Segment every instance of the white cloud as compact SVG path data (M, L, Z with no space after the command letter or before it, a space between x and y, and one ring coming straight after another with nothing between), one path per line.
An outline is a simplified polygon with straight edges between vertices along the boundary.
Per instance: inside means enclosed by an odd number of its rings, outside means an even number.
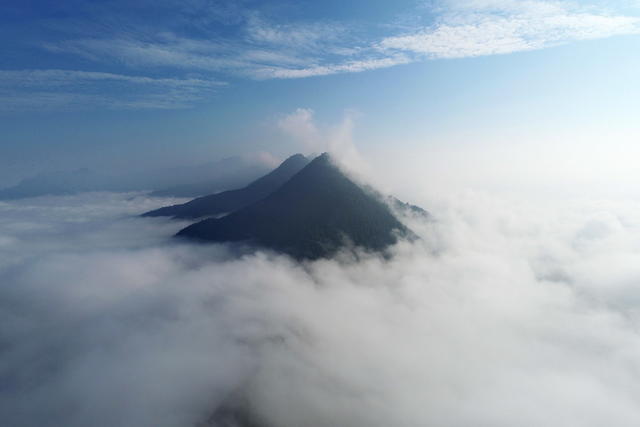
M353 135L354 126L358 115L357 111L346 110L340 122L333 125L321 125L317 123L312 109L306 108L299 108L277 120L278 129L291 138L297 144L301 146L303 152L317 154L328 151L344 170L349 172L356 178L360 180L365 176L370 175L369 167L356 147Z
M259 15L254 13L249 16L247 20L246 29L247 35L249 40L258 44L277 47L281 48L287 46L295 48L297 50L323 49L334 43L344 42L351 39L351 35L345 26L334 22L314 22L303 24L275 24L266 20Z
M431 27L425 28L403 35L387 37L380 42L379 47L383 50L395 50L411 52L433 58L457 58L509 53L543 48L573 41L610 37L617 35L640 33L640 18L592 11L588 8L578 8L566 3L538 1L517 2L506 0L504 1L470 1L457 3Z
M165 33L157 35L152 41L131 39L81 39L46 45L47 49L56 52L71 52L96 61L116 61L135 68L150 67L168 67L185 70L214 71L241 75L257 79L286 78L298 78L364 71L390 67L411 62L409 58L399 53L384 55L370 48L364 49L365 55L357 54L363 49L355 49L351 46L342 44L345 40L321 37L327 29L304 28L276 29L262 25L257 28L250 26L249 39L245 41L215 41L190 39ZM325 56L338 56L336 60L327 60Z
M544 0L472 0L456 1L442 0L413 12L432 16L434 23L427 26L414 25L394 34L393 26L369 28L351 23L331 22L281 23L268 20L256 11L245 10L237 24L240 33L234 37L211 36L196 39L165 31L128 33L127 37L83 38L47 43L44 47L55 52L71 52L96 61L114 61L133 67L167 67L183 70L206 70L260 79L302 78L343 73L355 73L389 67L428 59L469 57L510 53L544 48L577 41L640 33L640 17L611 11L599 4Z
M392 67L397 65L406 64L411 62L405 55L395 55L391 57L372 59L356 60L338 64L318 65L309 67L301 68L271 67L259 68L253 71L255 77L264 79L273 78L285 79L292 78L302 78L318 76L323 76L341 73L352 73Z
M129 216L163 202L133 195L90 194L72 197L33 199L11 204L0 203L0 306L2 346L0 409L5 423L15 425L182 426L204 421L222 400L237 393L249 399L253 413L272 426L348 426L435 425L448 427L473 425L510 426L523 424L570 427L635 426L640 422L638 300L640 225L637 202L627 201L553 205L536 205L475 192L436 200L429 206L439 222L412 225L424 238L420 243L399 245L392 260L365 256L361 262L326 260L302 265L264 253L235 259L222 247L168 243L168 238L181 224Z
M319 152L323 151L323 147L322 136L314 120L314 111L307 108L298 108L293 112L278 119L277 123L277 127L283 132L303 146L306 152Z

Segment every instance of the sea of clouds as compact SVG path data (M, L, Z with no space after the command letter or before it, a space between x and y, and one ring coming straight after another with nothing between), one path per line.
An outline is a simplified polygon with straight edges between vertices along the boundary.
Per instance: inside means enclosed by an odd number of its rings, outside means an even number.
M473 427L554 426L563 427L640 426L640 200L566 200L544 203L483 192L466 192L417 197L434 216L434 222L406 219L422 240L396 245L391 260L364 254L358 262L345 253L337 259L300 263L265 251L239 257L223 245L196 245L170 239L186 223L135 215L173 201L136 194L88 193L75 196L37 198L0 204L0 411L3 426L137 426L176 427L205 425L219 406L240 395L257 421L268 427L335 427L410 426Z

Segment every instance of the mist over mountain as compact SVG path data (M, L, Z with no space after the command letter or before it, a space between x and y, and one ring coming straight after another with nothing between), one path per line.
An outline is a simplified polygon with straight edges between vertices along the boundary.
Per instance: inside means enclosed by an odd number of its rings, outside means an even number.
M245 241L286 253L296 258L314 259L331 256L341 249L350 245L373 251L380 251L397 242L398 238L410 236L411 232L395 217L390 208L371 191L367 191L347 177L332 161L329 155L325 153L317 157L277 190L264 199L221 218L206 219L180 231L177 236L212 242L236 242Z
M91 170L86 168L69 171L62 171L40 174L23 180L14 186L0 190L0 199L8 200L49 195L66 195L89 191L114 191L118 192L156 190L154 194L160 197L183 197L196 196L224 190L229 188L240 187L269 171L273 166L271 160L255 156L236 156L217 161L188 166L183 166L161 169L134 171L126 171L116 175Z
M400 241L388 249L393 256L383 257L376 253L298 263L276 252L259 250L239 258L226 244L197 245L171 236L189 223L163 218L140 218L137 213L164 205L167 201L142 194L91 193L0 202L0 335L2 339L0 410L3 425L33 427L48 425L71 427L193 427L211 424L217 427L300 427L475 426L514 427L529 419L531 425L557 427L636 427L640 421L640 341L637 312L640 211L637 200L547 202L470 192L426 199L412 195L430 209L438 221L406 223L421 239Z
M297 154L288 158L277 168L266 175L254 181L245 187L240 189L227 191L194 199L187 203L165 207L145 213L143 216L153 217L158 216L170 216L175 218L188 219L218 215L235 211L258 201L264 198L276 190L308 164L309 160L301 154ZM158 195L157 191L150 195Z

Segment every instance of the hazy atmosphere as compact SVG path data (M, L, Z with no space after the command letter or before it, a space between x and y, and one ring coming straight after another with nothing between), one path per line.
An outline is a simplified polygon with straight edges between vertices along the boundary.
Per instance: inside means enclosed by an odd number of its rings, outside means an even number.
M0 17L0 346L0 417L7 426L301 427L436 426L440 427L587 426L637 426L640 422L640 157L640 1L499 0L372 1L64 1L8 1Z

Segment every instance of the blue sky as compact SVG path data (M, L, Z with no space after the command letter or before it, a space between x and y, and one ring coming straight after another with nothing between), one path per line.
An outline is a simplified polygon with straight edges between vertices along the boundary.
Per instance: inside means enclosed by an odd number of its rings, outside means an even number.
M309 148L301 140L326 137L348 117L353 120L353 136L359 149L373 158L411 153L414 158L443 152L464 157L494 157L511 153L525 162L543 145L566 160L555 168L567 167L567 153L588 152L591 159L600 158L605 144L617 153L607 171L631 166L619 152L633 153L640 128L635 117L640 108L640 1L515 1L511 0L411 1L171 1L8 1L0 18L0 171L0 183L8 184L35 171L88 167L102 169L162 166L171 163L187 163L249 151L266 151L280 157Z

